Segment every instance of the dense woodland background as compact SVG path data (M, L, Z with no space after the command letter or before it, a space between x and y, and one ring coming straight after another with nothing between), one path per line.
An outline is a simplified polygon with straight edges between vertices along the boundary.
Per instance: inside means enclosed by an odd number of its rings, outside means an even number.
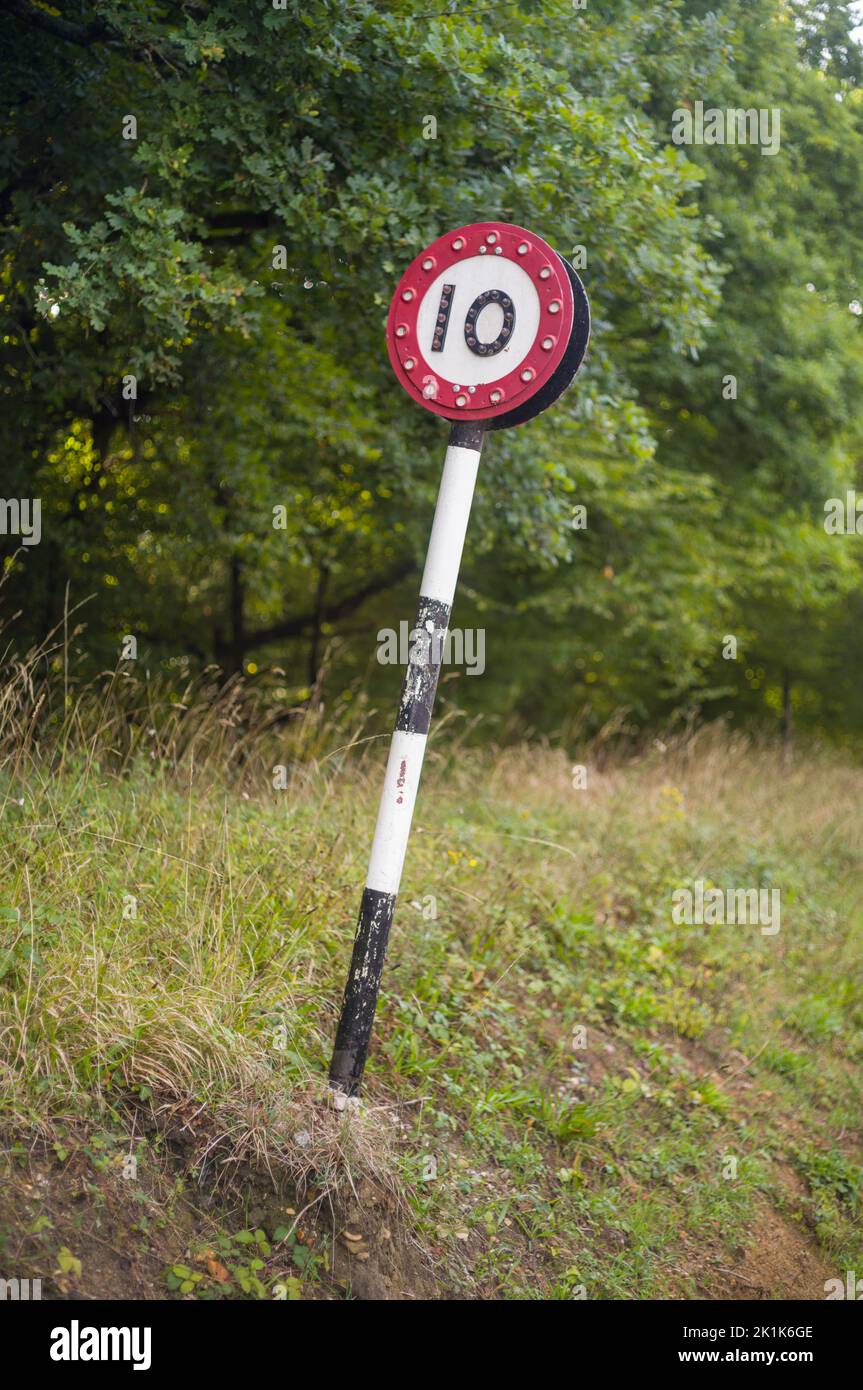
M531 226L565 254L582 245L595 326L588 360L572 390L552 412L487 444L454 622L488 631L484 677L448 676L439 699L483 715L498 735L608 726L659 727L676 718L729 714L736 723L799 726L857 746L863 738L863 550L859 537L825 534L824 502L854 488L860 473L863 367L863 68L852 6L830 0L605 0L462 4L440 0L163 3L39 4L2 0L0 172L0 451L3 496L42 498L41 544L2 535L4 650L21 652L69 623L78 673L116 665L126 633L138 636L138 669L171 679L215 663L292 709L313 698L333 710L373 699L389 712L401 674L375 662L377 628L411 618L447 428L408 403L392 377L382 341L387 304L401 270L447 226L492 216ZM781 150L772 158L751 147L672 145L672 111L695 103L781 109ZM587 529L572 529L575 506L587 506ZM738 638L738 660L722 658L727 635ZM272 527L277 505L287 507L287 529ZM727 375L737 377L737 400L722 395ZM128 375L138 381L137 400L123 399ZM286 269L274 269L274 247L286 247Z
M0 500L42 499L40 543L0 535L0 1278L44 1280L45 1299L536 1300L833 1299L863 1272L863 901L863 534L828 534L824 505L863 484L863 0L386 0L0 1ZM358 1109L336 1110L327 1079L401 669L376 661L378 631L412 619L448 429L402 393L384 351L385 311L403 268L441 231L486 216L527 224L577 263L592 303L593 335L585 367L553 411L486 441L453 625L485 628L485 673L445 668ZM674 145L674 112L696 104L779 112L781 147ZM781 930L766 935L754 919L677 923L676 894L705 888L781 901Z

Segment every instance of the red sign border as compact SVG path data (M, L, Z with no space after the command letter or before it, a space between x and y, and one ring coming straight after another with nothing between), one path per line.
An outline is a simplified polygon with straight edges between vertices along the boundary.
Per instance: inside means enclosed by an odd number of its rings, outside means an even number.
M548 381L566 354L574 324L574 299L572 286L563 261L541 237L515 224L493 221L466 225L441 235L414 259L399 281L389 308L386 332L388 356L398 380L413 400L432 412L450 420L484 421L507 413L529 401ZM499 253L522 267L531 277L540 299L540 321L533 344L519 365L498 381L456 391L457 384L439 375L420 348L417 335L418 310L427 286L443 271L472 255ZM542 341L552 337L552 348L543 349ZM431 385L436 389L433 397L423 394ZM560 307L556 313L548 309L556 300ZM491 392L501 393L497 401L491 401ZM527 370L533 374L527 382L522 377Z

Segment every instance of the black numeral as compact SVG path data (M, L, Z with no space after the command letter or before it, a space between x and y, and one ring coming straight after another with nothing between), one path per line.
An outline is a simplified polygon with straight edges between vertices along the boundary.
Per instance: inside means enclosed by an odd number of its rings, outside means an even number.
M436 352L442 352L446 336L452 304L452 298L455 286L450 284L443 284L441 296L434 330L431 351Z
M465 340L469 349L475 354L481 356L493 356L500 352L510 340L515 322L515 307L510 297L500 290L492 289L484 292L475 299L467 313L464 328ZM499 304L503 311L503 322L497 337L492 342L484 343L477 338L476 323L481 312L487 305L493 303Z

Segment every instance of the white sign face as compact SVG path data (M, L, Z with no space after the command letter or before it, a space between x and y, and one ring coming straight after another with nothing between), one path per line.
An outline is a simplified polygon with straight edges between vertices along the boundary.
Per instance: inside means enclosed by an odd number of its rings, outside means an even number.
M515 262L496 256L476 255L441 272L423 296L417 316L417 337L425 355L442 377L465 386L487 384L498 380L519 366L533 346L540 320L541 309L539 294L528 274ZM435 349L434 335L441 309L442 297L449 311L442 346ZM469 313L476 302L485 292L500 292L479 308L473 323L474 335L467 331ZM468 343L468 336L476 337L476 347L497 348L481 356ZM514 320L510 332L506 333L505 318L512 314ZM503 304L507 298L510 302L505 316ZM444 293L446 285L453 287L449 295Z

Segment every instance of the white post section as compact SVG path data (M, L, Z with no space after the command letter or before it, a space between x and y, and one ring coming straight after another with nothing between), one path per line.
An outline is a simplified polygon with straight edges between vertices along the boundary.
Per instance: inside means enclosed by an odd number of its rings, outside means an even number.
M427 628L430 646L436 631L438 644L442 644L456 587L480 458L479 451L450 444L447 450L420 592L419 614L414 632ZM405 682L397 726L393 734L365 886L392 895L398 892L427 740L427 730L398 727L403 723L424 722L410 719L410 705L420 693L414 689L415 683L408 678ZM412 666L425 665L433 671L435 688L439 666L435 650L426 650L421 638L420 649L411 653ZM431 604L446 606L446 621L436 623L426 612Z
M469 448L450 443L447 449L420 592L421 596L441 602L451 607L455 591L480 459L479 447Z
M348 1095L355 1094L361 1082L387 944L411 826L441 662L473 496L482 444L482 426L453 424L446 455L423 577L415 625L411 637L410 657L390 749L350 967L330 1070L331 1084Z
M384 782L375 829L365 887L394 895L398 893L428 735L396 730L392 736Z

